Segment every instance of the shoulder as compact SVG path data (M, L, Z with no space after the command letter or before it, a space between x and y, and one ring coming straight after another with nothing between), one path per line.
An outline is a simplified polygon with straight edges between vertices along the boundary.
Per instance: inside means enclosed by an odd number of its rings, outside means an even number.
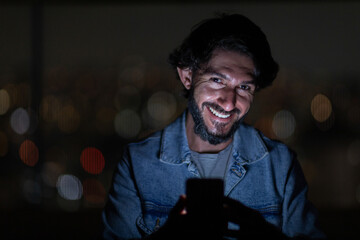
M282 154L295 155L295 151L293 150L287 145L281 141L276 139L271 139L266 136L259 130L256 130L260 133L259 134L264 142L269 152L273 152L275 153L277 152Z
M248 135L252 136L248 138L250 139L257 139L252 141L255 142L259 145L262 145L263 148L266 149L268 157L273 161L277 162L281 161L282 163L287 162L291 163L290 162L294 159L296 158L296 154L294 150L293 150L287 145L281 141L275 139L271 139L263 134L260 130L250 125L246 124L242 124L242 127Z
M305 183L300 163L298 160L296 152L292 149L286 144L279 140L271 139L263 134L260 130L248 125L247 128L250 128L253 133L257 136L265 147L267 152L266 156L260 161L255 161L256 165L260 168L266 169L272 176L276 176L275 180L278 186L285 186L289 178L296 179L297 184L303 184Z
M267 165L268 163L275 172L285 174L284 177L288 175L295 168L297 172L301 172L300 164L298 161L296 152L287 145L281 141L275 139L271 139L264 135L260 130L257 130L268 150Z
M148 137L138 141L130 143L124 146L122 153L122 157L120 159L119 164L118 162L120 168L124 167L134 169L132 170L139 169L144 165L144 162L155 161L158 159L160 148L161 135L161 131L152 134Z
M267 147L269 151L274 150L278 150L280 149L286 151L292 152L288 145L287 145L283 142L280 140L276 139L272 139L268 137L261 131L253 126L247 125L247 127L252 128L258 135L263 141Z
M260 145L265 148L269 151L283 150L284 151L291 151L289 147L284 143L279 140L273 139L271 139L263 134L260 130L251 125L245 123L241 123L240 127L236 133L235 139L237 139L239 143L250 145Z

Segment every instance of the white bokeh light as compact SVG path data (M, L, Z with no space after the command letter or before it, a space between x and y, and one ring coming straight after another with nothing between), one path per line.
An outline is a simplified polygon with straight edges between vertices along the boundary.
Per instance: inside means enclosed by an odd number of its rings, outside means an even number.
M56 184L59 195L63 198L67 200L79 200L82 196L83 191L81 182L76 176L68 174L64 174L66 175L61 175L58 179Z
M30 117L27 111L23 108L17 108L11 115L10 120L10 124L12 128L16 133L20 135L24 134L29 130L30 124Z
M153 94L149 99L147 104L147 108L149 115L153 118L158 121L169 121L176 111L176 100L174 96L170 93L162 91Z
M281 110L275 114L272 124L272 128L276 136L280 138L280 139L284 139L288 138L294 133L296 125L296 121L295 118L292 113L286 110Z
M130 138L136 137L139 132L140 132L141 126L141 120L138 114L134 111L129 109L125 109L117 114L114 121L115 130L119 136L129 139Z

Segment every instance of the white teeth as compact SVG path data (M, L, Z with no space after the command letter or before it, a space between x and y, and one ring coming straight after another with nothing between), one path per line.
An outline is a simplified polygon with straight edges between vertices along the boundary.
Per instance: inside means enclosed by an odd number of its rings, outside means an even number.
M225 118L231 117L229 116L232 114L222 114L213 109L214 108L209 107L210 111L215 115L218 117L226 119Z

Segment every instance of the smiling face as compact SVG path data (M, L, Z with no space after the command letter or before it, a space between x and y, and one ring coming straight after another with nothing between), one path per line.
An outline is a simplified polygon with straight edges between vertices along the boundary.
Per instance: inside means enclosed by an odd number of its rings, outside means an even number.
M186 125L189 127L192 125L194 134L198 135L202 140L214 145L228 141L232 136L242 119L249 110L252 102L255 89L254 75L255 69L253 61L248 56L240 54L236 52L221 50L214 51L210 61L193 75L190 70L178 69L180 77L185 87L190 90L189 107L189 111L192 117L193 124Z

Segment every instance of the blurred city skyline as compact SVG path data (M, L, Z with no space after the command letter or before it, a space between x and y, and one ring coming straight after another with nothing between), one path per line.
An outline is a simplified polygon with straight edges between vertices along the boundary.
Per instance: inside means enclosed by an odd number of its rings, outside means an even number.
M359 86L360 70L358 62L360 55L358 47L360 40L360 3L335 1L314 3L293 1L289 3L281 1L269 3L260 1L240 3L156 4L83 4L73 5L61 4L43 5L40 12L44 15L36 17L32 5L0 5L0 157L4 165L0 172L0 184L6 191L0 193L0 208L6 212L19 214L19 209L40 209L67 213L90 212L97 217L105 203L113 171L125 144L139 139L163 127L177 117L186 108L186 101L181 95L182 88L173 71L167 63L167 56L188 34L193 25L206 18L213 17L215 12L242 13L261 27L267 36L275 59L280 65L279 75L272 86L257 93L253 106L245 121L263 131L266 136L283 141L296 151L309 185L309 199L330 219L323 219L327 232L337 237L343 234L350 238L359 235L355 226L359 226L360 198L360 105ZM345 221L332 219L340 212L350 218ZM41 59L40 65L33 64L35 54ZM340 224L343 229L331 229L334 224ZM37 67L40 75L33 74Z

